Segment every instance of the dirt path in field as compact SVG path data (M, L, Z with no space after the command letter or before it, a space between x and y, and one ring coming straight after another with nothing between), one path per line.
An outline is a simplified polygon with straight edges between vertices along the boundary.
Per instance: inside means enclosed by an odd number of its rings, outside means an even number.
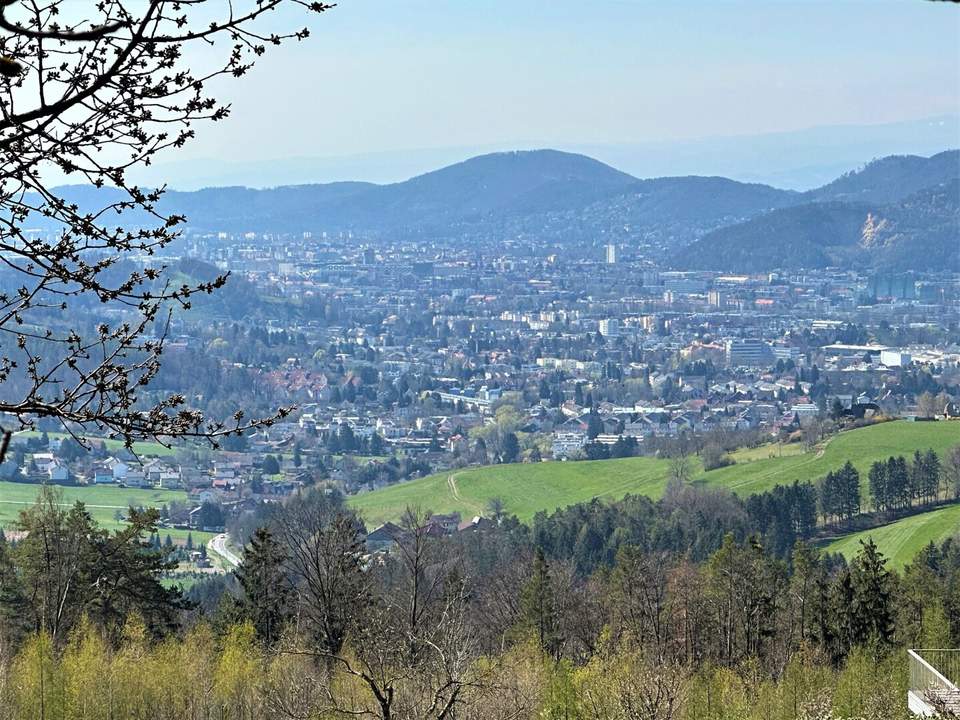
M475 502L463 498L460 494L456 479L463 471L448 474L447 481L448 488L454 500L478 515L483 513L483 508Z
M456 484L456 476L460 473L453 473L448 476L447 481L448 486L452 495L455 500L459 502L463 502Z
M833 439L833 437L831 437L826 439L826 440L819 448L816 454L816 460L823 457L828 446Z

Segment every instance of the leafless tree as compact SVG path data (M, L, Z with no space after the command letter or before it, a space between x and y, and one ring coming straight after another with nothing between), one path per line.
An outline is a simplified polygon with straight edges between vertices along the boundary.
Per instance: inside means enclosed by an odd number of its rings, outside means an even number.
M448 556L444 555L430 521L431 515L416 507L407 507L401 520L403 532L397 543L396 550L392 555L396 560L396 570L390 583L391 604L396 608L396 620L404 627L410 638L416 638L425 622L431 618L437 604L442 598L446 576L449 567ZM412 654L418 650L411 647Z
M297 614L302 632L310 636L319 648L319 652L333 656L340 652L349 635L357 629L358 624L370 605L370 577L364 570L364 548L359 520L352 513L345 511L320 493L314 492L290 502L276 518L276 532L278 539L287 551L286 569L297 597Z
M197 123L225 120L230 108L208 92L219 77L243 77L267 47L308 37L306 27L282 35L263 30L263 21L283 4L319 14L331 6L302 0L5 0L0 5L0 334L0 412L21 427L30 427L40 418L55 418L70 432L94 427L131 444L136 439L202 438L210 440L276 419L248 420L240 409L231 420L207 418L178 394L149 397L148 386L158 372L171 313L189 308L195 294L212 292L224 284L225 276L192 285L174 282L156 257L179 233L185 218L161 211L162 189L141 188L128 180L129 170L150 164L159 152L180 148L193 137ZM69 201L53 180L91 186L89 203ZM203 47L209 66L192 67L193 47Z
M630 640L649 649L653 660L662 664L672 653L668 653L670 624L668 615L669 601L667 589L671 567L667 553L644 553L637 548L625 547L618 555L616 568L611 575L610 584L616 623L616 629L629 636Z
M337 647L331 643L296 644L280 651L313 656L327 669L321 679L320 710L333 716L366 716L386 720L401 718L437 720L458 717L458 712L492 690L496 662L481 663L479 643L474 627L469 621L468 599L464 581L446 573L450 566L437 537L432 534L429 516L411 509L403 521L405 531L392 557L384 559L382 566L371 564L366 573L375 578L371 583L377 587L349 627L346 642ZM304 599L322 606L322 597Z
M681 486L691 481L693 472L691 462L686 454L681 454L671 459L668 474L668 480Z
M946 494L955 498L960 499L960 444L949 449L946 454L946 457L941 469L942 480L945 487L944 489Z

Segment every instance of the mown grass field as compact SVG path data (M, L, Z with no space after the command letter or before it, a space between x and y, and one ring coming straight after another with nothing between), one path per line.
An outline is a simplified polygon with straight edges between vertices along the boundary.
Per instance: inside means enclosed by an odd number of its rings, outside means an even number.
M465 517L486 513L487 502L494 497L501 497L508 512L528 521L538 510L551 510L595 497L618 499L629 493L641 493L656 497L662 494L666 481L667 461L651 458L626 458L617 460L497 465L436 474L351 498L350 503L360 511L368 526L375 526L385 521L398 519L406 506L416 506L438 513L458 511Z
M171 447L166 447L160 443L139 441L134 443L133 448L134 453L142 457L159 456L171 456L175 454L177 448ZM114 452L124 449L123 441L114 439L90 437L88 439L93 441L102 442L107 450ZM43 433L38 431L22 431L14 434L13 442L18 438L30 438L41 437ZM48 438L63 438L68 437L68 433L58 432L48 432Z
M951 447L960 443L960 423L946 422L920 422L894 421L841 433L828 440L824 447L811 452L745 462L719 469L701 475L700 479L708 484L724 486L744 496L769 490L777 485L791 483L795 480L815 481L850 460L860 471L863 497L868 495L867 474L870 466L874 461L896 455L911 456L915 450L932 448L941 455Z
M931 542L938 544L950 537L960 533L960 505L953 505L928 512L910 516L881 527L849 534L826 545L823 550L844 555L848 560L854 557L860 549L860 542L872 538L891 566L898 569L909 563L921 549Z
M101 526L111 530L121 527L123 523L115 518L117 510L125 514L128 507L158 507L173 501L186 502L187 496L186 491L124 488L113 486L54 486L62 493L64 505L71 506L78 500L84 503L94 519ZM13 528L20 512L34 502L40 487L34 484L0 482L0 527ZM160 529L161 539L169 533L174 541L185 541L188 531L175 529ZM192 532L193 540L206 542L213 534L200 532Z
M459 511L464 517L484 513L489 499L501 497L508 512L527 522L540 510L548 511L594 498L618 499L627 494L642 494L655 498L662 495L670 461L652 458L639 457L604 461L558 462L489 466L442 473L353 497L350 501L370 527L398 518L408 504L437 512ZM940 454L960 442L960 423L917 423L897 421L844 432L832 438L822 447L805 453L798 445L779 446L774 444L735 453L736 465L707 472L694 460L694 480L702 485L725 487L742 496L766 491L779 484L818 479L849 460L860 470L866 494L867 471L872 462L893 455L910 455L917 449L933 448Z

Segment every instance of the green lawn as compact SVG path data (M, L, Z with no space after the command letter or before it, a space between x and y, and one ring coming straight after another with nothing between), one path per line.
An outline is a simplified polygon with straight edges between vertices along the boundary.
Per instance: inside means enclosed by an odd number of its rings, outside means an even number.
M458 511L465 517L486 513L487 502L493 497L502 497L507 512L515 514L522 520L530 520L538 510L551 510L595 497L618 499L629 493L641 493L656 497L664 490L668 461L649 458L627 458L615 460L502 465L468 469L433 475L351 498L350 503L359 510L368 526L374 526L391 519L396 520L408 505L439 513Z
M889 560L892 567L899 569L912 560L917 553L930 542L939 543L952 536L960 533L960 504L958 504L904 518L890 524L869 530L850 534L826 545L824 549L830 552L843 554L849 561L860 550L860 541L872 537L879 549Z
M484 512L489 499L499 495L504 501L506 510L526 522L539 510L549 511L596 497L616 499L628 494L643 494L656 498L662 494L669 466L666 460L641 457L602 461L558 462L488 466L438 474L353 497L349 502L361 512L368 527L397 519L408 504L437 512L459 511L465 517ZM744 496L768 490L777 485L808 480L814 481L850 460L860 469L866 493L866 474L871 462L897 454L911 455L915 449L933 447L939 454L960 442L960 423L916 423L897 421L849 431L834 437L822 448L804 453L799 446L772 444L735 453L736 465L706 472L694 461L695 481L704 485L725 487Z
M98 486L55 486L62 492L64 505L72 505L78 500L82 501L98 524L109 529L117 529L123 524L114 517L118 509L125 514L128 507L159 507L172 501L186 502L187 492L180 490L148 490L102 485ZM16 483L0 481L0 527L12 528L17 521L20 511L34 502L40 486L35 484ZM174 541L185 541L188 531L175 529L161 529L160 534L162 539L168 533ZM212 537L212 533L192 532L194 542L205 541Z
M156 442L134 442L133 451L139 456L171 456L175 454L176 448L168 447ZM107 450L115 452L124 448L122 440L104 438L88 437L87 439L102 442ZM17 438L26 438L41 437L43 433L38 431L22 431L14 434L13 441L15 442ZM68 433L60 432L47 432L49 438L61 438L68 437Z
M730 455L739 463L752 462L759 460L765 460L773 458L790 457L803 454L805 449L800 442L786 444L776 443L769 443L753 448L743 448L736 451Z
M842 433L830 439L822 449L812 452L745 462L705 473L699 478L708 484L724 486L741 495L748 495L766 491L779 484L788 484L794 481L817 480L849 459L860 472L864 498L868 494L867 473L872 462L895 455L911 456L916 449L924 450L931 447L941 455L949 448L960 443L960 423L942 422L917 422L895 421Z

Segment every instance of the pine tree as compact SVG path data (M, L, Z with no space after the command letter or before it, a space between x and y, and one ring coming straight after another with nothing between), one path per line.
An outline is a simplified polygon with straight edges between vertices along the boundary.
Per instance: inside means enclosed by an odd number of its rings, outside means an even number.
M887 479L887 464L881 461L872 463L870 468L868 477L870 493L873 499L873 504L876 511L885 513L889 511L890 507L890 502Z
M587 435L588 439L592 440L602 433L603 429L603 424L598 414L594 408L589 414L588 419Z
M912 503L913 491L911 483L909 471L906 459L902 456L898 456L894 461L894 483L898 490L898 500L901 508L909 508Z
M854 589L850 570L844 568L830 587L828 597L830 621L826 630L824 642L835 665L840 665L854 644L854 627L852 610L854 597Z
M859 473L850 461L848 460L838 473L840 504L840 514L846 521L859 514L861 509L860 480Z
M539 386L539 399L548 399L551 394L551 389L549 384L545 378L541 380Z
M28 629L27 599L25 595L5 537L0 538L0 646L19 639Z
M853 644L862 644L872 641L887 643L891 641L894 628L893 576L886 568L886 561L870 537L866 542L861 541L862 548L851 565L850 574L853 595L850 607L852 638Z
M278 640L283 627L290 616L291 589L284 571L286 552L268 529L261 527L255 531L244 553L243 562L235 573L244 593L242 609L252 623L260 640L269 646Z
M886 462L886 481L887 495L890 507L900 509L909 507L912 496L912 492L907 464L905 458L900 457L890 457Z
M503 462L508 463L516 462L519 458L520 451L519 440L514 432L509 432L504 435L502 443Z
M549 566L542 549L538 545L536 549L530 579L524 587L521 596L521 611L522 623L534 635L542 649L552 655L560 648L557 632L557 624L554 607L554 598Z
M916 449L908 469L910 480L912 495L911 500L915 499L923 501L924 497L925 477L925 466L924 457L920 450Z
M940 460L936 452L931 447L925 453L924 458L926 473L926 494L930 501L936 502L939 496L940 482L942 471Z
M835 473L831 471L818 483L818 496L820 511L825 523L838 516L838 486L837 477Z

